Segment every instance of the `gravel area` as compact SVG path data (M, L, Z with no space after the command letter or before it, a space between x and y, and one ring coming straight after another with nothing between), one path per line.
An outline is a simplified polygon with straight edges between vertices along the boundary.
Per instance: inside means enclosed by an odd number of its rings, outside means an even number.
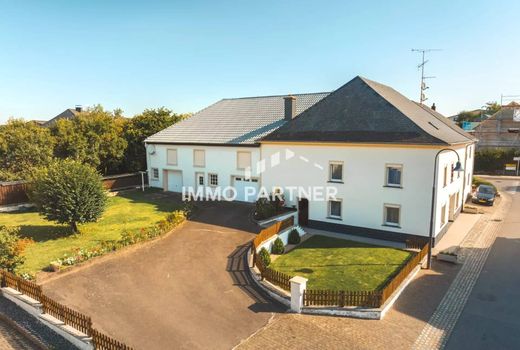
M24 329L30 334L40 341L44 345L50 349L57 350L68 350L76 348L72 344L56 333L12 302L4 297L0 297L0 314L8 318Z

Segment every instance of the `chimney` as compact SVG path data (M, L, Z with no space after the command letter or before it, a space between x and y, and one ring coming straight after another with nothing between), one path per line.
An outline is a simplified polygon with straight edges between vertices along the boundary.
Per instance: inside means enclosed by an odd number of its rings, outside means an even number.
M436 106L434 102L431 107L432 110L436 111Z
M295 103L296 99L293 95L289 95L285 97L284 98L284 111L285 111L284 115L284 119L288 121L292 120L295 116L296 114L296 110Z
M75 111L79 113L82 112L82 106L80 105L76 105L75 107Z

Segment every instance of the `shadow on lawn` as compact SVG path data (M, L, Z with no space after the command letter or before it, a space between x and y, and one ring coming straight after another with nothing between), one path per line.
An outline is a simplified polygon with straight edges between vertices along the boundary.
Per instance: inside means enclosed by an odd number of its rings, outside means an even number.
M56 239L68 237L73 235L74 233L70 227L66 225L20 225L20 234L22 238L29 238L37 242L43 242Z
M144 192L140 190L131 190L120 192L118 193L118 197L124 198L130 200L131 203L144 203L154 205L156 210L162 212L168 213L183 207L183 204L180 193L165 192L160 189L146 189Z

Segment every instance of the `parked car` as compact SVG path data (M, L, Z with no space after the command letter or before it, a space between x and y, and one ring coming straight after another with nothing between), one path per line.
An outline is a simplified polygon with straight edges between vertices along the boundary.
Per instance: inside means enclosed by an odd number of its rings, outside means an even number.
M496 191L495 191L494 187L493 187L489 185L478 185L477 189L473 198L473 203L487 204L492 206L494 203L496 195Z

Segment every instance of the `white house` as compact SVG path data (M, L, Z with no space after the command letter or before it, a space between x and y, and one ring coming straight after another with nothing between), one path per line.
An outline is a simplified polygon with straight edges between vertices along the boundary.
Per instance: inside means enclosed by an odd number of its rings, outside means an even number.
M269 188L280 187L287 200L286 205L298 208L300 224L319 229L400 241L413 236L428 237L432 212L432 195L434 176L436 177L433 213L433 237L440 238L460 211L463 201L470 193L473 168L474 139L446 118L430 108L413 102L389 87L361 77L357 77L332 93L279 96L223 100L198 113L191 118L175 125L147 139L150 185L179 192L181 186L205 185L234 186L239 194L237 199L244 199L244 182ZM310 193L300 193L291 199L291 190L295 188L333 187L337 193L334 200L313 200ZM452 171L460 159L463 172Z

